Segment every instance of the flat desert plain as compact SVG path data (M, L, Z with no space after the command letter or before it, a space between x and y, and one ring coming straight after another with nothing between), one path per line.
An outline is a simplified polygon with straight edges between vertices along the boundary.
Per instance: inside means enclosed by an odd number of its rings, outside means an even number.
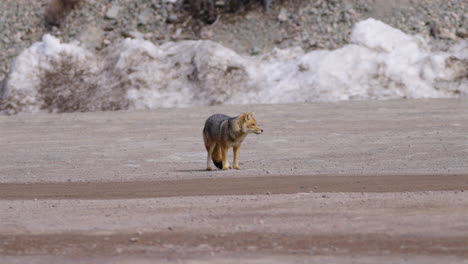
M167 109L147 111L55 114L25 114L0 117L0 263L409 263L468 263L468 100L438 99L325 103L278 105L246 105ZM255 110L257 120L264 130L262 135L248 135L241 148L240 161L241 170L205 171L206 153L201 136L205 118L214 113L234 115Z

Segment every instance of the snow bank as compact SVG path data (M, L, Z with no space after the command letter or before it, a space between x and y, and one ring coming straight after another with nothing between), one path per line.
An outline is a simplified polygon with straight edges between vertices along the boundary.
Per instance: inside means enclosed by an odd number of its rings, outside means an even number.
M351 43L337 50L323 50L304 53L299 47L283 50L277 49L260 57L246 57L211 41L184 41L156 46L145 40L126 39L100 54L94 54L75 43L65 44L46 34L42 41L34 44L17 57L0 95L0 110L6 113L48 111L55 112L89 111L170 107L182 107L198 105L258 103L283 103L325 101L408 98L436 98L465 96L468 92L468 42L460 42L448 52L432 52L423 38L408 35L377 20L369 19L355 24L351 37Z

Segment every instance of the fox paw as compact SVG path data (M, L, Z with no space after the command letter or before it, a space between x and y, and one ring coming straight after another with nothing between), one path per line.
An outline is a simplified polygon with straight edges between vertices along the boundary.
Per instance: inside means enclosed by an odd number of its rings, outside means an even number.
M233 169L240 170L240 168L238 165L233 167L235 168Z
M206 169L207 171L211 171L212 169L211 165L210 167L209 165Z

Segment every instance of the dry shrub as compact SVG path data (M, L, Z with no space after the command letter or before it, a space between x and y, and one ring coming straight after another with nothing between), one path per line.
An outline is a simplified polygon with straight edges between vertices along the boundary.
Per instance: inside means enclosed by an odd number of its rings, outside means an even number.
M224 13L234 13L240 11L249 9L253 7L257 7L261 6L266 9L268 9L274 4L275 0L226 0L222 1L216 0L183 0L183 9L190 13L195 19L198 19L206 23L211 24L215 22L218 16ZM219 4L221 2L224 4Z
M83 0L50 0L49 4L45 12L45 21L47 26L60 26L60 25L63 21L67 15L78 3L82 1Z
M53 60L48 68L43 70L37 96L38 101L41 102L40 109L45 111L58 113L67 112L109 111L123 110L128 109L129 104L125 89L114 88L98 83L100 79L105 78L102 71L97 72L90 70L89 63L85 60L79 60L68 54L62 53L57 60Z
M48 110L52 112L64 112L87 111L97 110L93 108L92 100L95 96L97 91L97 86L88 81L93 74L88 71L85 65L68 55L62 55L60 60L55 60L51 62L51 67L45 71L38 89L38 94L40 101L42 101L41 109Z

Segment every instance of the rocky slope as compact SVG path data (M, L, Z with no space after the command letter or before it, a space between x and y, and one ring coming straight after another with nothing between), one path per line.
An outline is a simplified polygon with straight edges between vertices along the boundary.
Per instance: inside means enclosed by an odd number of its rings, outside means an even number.
M107 46L125 37L146 39L156 44L187 39L211 39L241 54L255 55L269 51L274 47L284 47L300 46L306 51L341 47L348 42L352 25L356 22L369 17L376 18L407 33L420 34L431 39L432 48L443 50L460 39L468 37L468 6L464 0L427 0L421 1L401 0L388 2L384 0L323 0L305 1L297 0L274 2L267 8L260 6L254 6L244 10L240 9L233 13L219 12L211 24L202 21L183 8L182 0L83 0L71 10L59 27L47 27L44 15L50 0L29 1L25 0L5 0L0 3L0 80L7 76L13 59L22 51L33 43L40 40L44 33L49 33L65 42L77 40L88 49L101 50ZM216 5L222 7L225 1L216 1Z

